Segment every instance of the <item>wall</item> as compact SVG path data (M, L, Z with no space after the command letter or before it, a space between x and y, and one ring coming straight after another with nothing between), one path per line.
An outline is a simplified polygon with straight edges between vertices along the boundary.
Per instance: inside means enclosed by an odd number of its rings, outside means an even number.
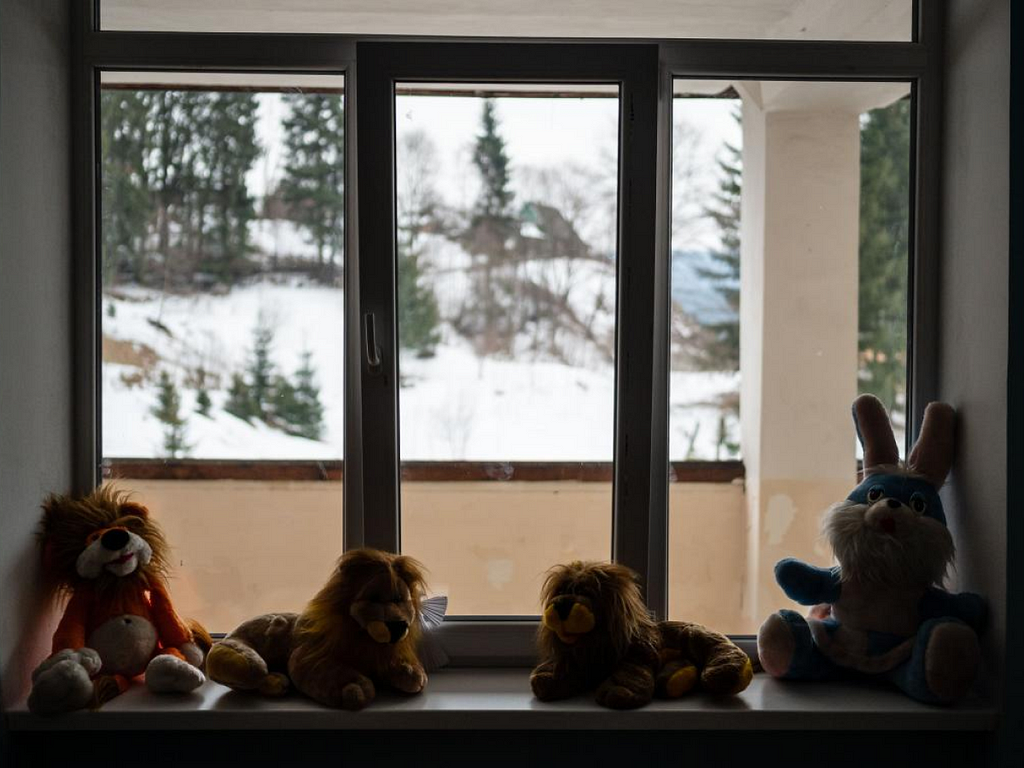
M943 136L943 154L941 307L939 325L939 397L954 404L959 414L955 465L944 494L951 528L958 547L955 587L987 594L993 609L986 650L990 669L987 678L998 689L1004 662L1007 491L1006 474L1007 405L1009 178L1007 152L1009 145L1009 3L1004 0L959 1L948 5Z
M65 0L4 0L0 14L0 436L0 634L0 683L5 706L26 690L29 669L46 655L52 628L33 588L37 573L38 553L33 540L40 502L46 491L66 489L70 482L71 442L71 355L69 305L70 270L69 123L69 3Z
M161 523L172 546L172 587L176 605L184 615L201 620L212 632L227 632L246 618L264 612L301 609L326 578L341 551L342 490L339 482L122 480L119 485L133 490ZM450 613L529 615L538 613L537 598L546 570L555 563L578 559L609 559L611 547L611 484L592 482L403 482L402 547L427 565L429 587L450 597ZM669 593L671 618L699 621L731 633L752 633L757 627L742 614L745 507L743 485L738 483L673 483L670 487Z

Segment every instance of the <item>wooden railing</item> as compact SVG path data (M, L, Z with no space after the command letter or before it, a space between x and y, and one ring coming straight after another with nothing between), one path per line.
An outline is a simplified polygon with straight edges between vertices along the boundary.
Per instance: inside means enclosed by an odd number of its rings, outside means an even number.
M343 461L279 460L112 459L103 462L104 479L171 480L329 481L338 482L343 480L344 468ZM402 480L412 482L479 482L483 481L556 482L612 482L613 466L611 462L493 462L458 461L415 461L402 463ZM669 481L676 482L728 483L745 477L743 461L684 461L670 463Z

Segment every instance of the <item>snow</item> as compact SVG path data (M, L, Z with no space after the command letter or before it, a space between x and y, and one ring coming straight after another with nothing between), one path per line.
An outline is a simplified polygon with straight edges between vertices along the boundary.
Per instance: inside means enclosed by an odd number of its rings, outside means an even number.
M129 343L136 352L148 347L159 357L155 362L106 362L103 367L103 446L106 457L162 457L163 426L152 414L159 370L168 370L178 387L187 419L185 439L190 457L229 459L337 459L343 455L343 291L292 277L266 275L224 295L200 294L179 297L134 287L104 295L103 333L110 340ZM434 357L420 360L410 353L400 355L400 446L404 460L493 460L610 461L613 453L614 375L612 366L592 355L581 365L546 360L478 358L467 341L443 326L441 342ZM257 420L248 423L223 411L232 372L242 371L252 345L252 333L261 318L275 329L271 357L279 372L293 373L305 348L311 352L325 410L325 431L321 441L290 436ZM738 390L738 374L675 371L671 377L671 458L714 458L719 426L718 396ZM427 249L443 314L465 295L467 255L445 238L434 238ZM556 260L543 266L561 278L573 278L573 292L592 309L595 291L614 292L614 271L598 261L576 262L573 273ZM208 372L208 386L213 404L208 418L195 412L195 392L187 380L200 365ZM736 440L736 425L730 421L730 440ZM688 438L699 423L691 451Z

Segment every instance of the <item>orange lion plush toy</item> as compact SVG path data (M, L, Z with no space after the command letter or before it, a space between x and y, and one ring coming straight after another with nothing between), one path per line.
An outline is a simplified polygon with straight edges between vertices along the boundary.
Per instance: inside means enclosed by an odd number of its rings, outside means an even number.
M131 678L144 674L147 687L154 692L190 692L206 680L201 670L205 652L212 642L208 633L197 623L184 623L175 612L168 594L166 579L168 547L161 531L144 506L128 499L130 494L107 486L79 498L53 494L45 501L41 533L45 575L52 591L69 599L53 639L52 655L35 670L28 705L31 712L52 713L97 706L126 690Z
M375 698L375 686L383 684L403 693L417 694L426 686L427 676L416 650L422 631L424 578L421 567L414 559L373 549L356 549L343 554L325 586L314 596L303 613L264 614L245 622L211 648L206 669L212 680L237 690L255 691L270 696L282 695L292 685L309 697L328 706L359 711Z
M642 599L634 571L617 564L578 561L551 569L541 595L544 608L538 639L541 660L529 679L535 696L542 701L552 701L594 690L597 704L616 709L636 708L647 704L656 695L665 698L678 698L698 686L711 694L734 695L748 687L753 674L751 661L743 651L722 634L693 623L653 620Z

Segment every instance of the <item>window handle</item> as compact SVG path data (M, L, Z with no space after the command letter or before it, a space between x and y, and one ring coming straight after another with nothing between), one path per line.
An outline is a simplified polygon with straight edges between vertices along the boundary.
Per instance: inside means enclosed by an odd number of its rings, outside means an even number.
M382 366L381 350L376 341L375 316L373 312L364 313L364 340L366 361L370 374L376 374L380 373Z

